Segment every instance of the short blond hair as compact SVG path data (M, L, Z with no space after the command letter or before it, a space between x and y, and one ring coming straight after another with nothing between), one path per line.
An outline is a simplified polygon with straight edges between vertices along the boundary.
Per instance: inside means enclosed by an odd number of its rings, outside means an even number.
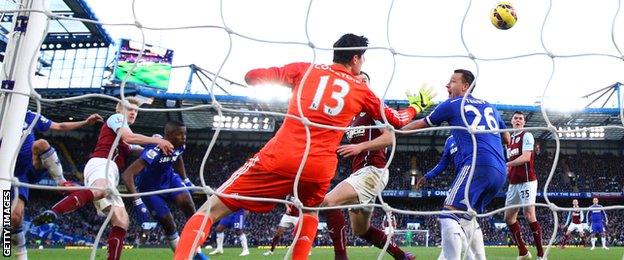
M129 103L130 104L136 105L137 107L141 105L141 104L138 98L134 97L128 97L124 99L126 100L125 101ZM121 113L123 108L123 104L124 100L123 100L122 100L118 102L116 106L116 111L117 113Z

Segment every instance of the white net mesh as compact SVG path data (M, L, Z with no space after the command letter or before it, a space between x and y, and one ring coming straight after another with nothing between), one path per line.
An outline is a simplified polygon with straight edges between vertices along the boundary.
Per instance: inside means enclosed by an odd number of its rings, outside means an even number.
M612 14L611 39L617 54L607 53L579 53L567 55L559 55L546 44L544 28L548 25L553 1L547 1L546 13L541 23L540 43L543 51L532 53L521 53L510 56L484 58L474 55L464 33L465 22L471 11L472 1L467 1L459 32L463 53L452 55L429 55L399 52L392 46L404 44L393 42L390 35L393 13L398 11L394 9L395 1L391 1L387 6L386 21L386 43L379 46L372 46L365 49L385 51L392 59L392 72L382 99L393 85L393 80L397 58L444 59L462 59L474 63L475 82L479 81L481 64L489 61L512 60L535 56L546 58L551 65L548 81L543 83L542 104L548 92L557 68L557 59L597 56L621 62L624 58L615 37L616 21L620 13L621 1L617 1L617 10ZM145 46L145 31L179 31L199 28L220 31L227 34L226 50L216 74L218 77L227 63L233 49L232 38L237 37L278 47L284 45L295 45L305 47L311 51L312 59L307 61L317 65L317 52L330 50L334 48L318 47L323 45L312 41L309 32L311 15L314 1L310 1L303 14L305 23L301 29L305 32L307 41L298 42L290 41L279 41L257 38L231 29L224 15L224 1L219 2L220 24L190 24L182 26L161 27L141 22L137 15L136 0L132 5L133 22L127 23L108 23L52 14L49 10L31 9L32 2L24 1L20 10L1 10L3 14L13 13L28 14L45 14L48 25L51 20L74 20L111 26L130 26L138 29L142 38L138 40ZM216 110L218 115L222 116L223 112L236 113L259 114L287 117L298 120L304 124L307 132L306 147L300 167L297 173L293 190L294 196L298 197L297 185L312 142L309 129L315 127L344 131L350 129L319 124L311 121L304 116L300 117L271 111L244 111L223 106L215 97L215 82L206 91L211 94L212 104L181 108L157 109L140 109L141 112L156 113L170 111L187 111L211 108ZM543 190L545 203L536 203L535 206L548 208L552 211L554 222L553 232L550 237L546 254L554 242L559 225L557 213L569 211L573 209L560 207L551 202L547 192L559 160L560 144L558 133L576 132L580 130L559 130L551 123L546 108L542 105L541 112L546 124L540 127L528 127L523 129L530 131L550 131L556 145L553 163ZM514 130L479 130L468 127L437 127L412 131L403 131L394 129L384 116L385 125L376 127L371 126L366 128L389 128L393 134L393 145L386 168L392 163L396 145L395 133L410 134L419 132L455 129L466 129L471 135L474 142L472 163L466 187L469 187L474 173L477 147L474 139L476 134L496 132L510 132ZM36 91L31 77L27 77L29 90L17 90L1 89L6 104L7 97L15 95L26 95L35 100L37 105L37 112L41 112L41 102L65 102L73 100L99 98L118 101L119 99L106 95L94 94L56 99L42 98ZM206 184L204 168L221 131L218 126L204 155L200 171L201 187L172 189L145 193L140 195L149 195L167 193L187 189L203 190L208 196L218 193ZM379 196L382 202L373 206L383 209L389 218L392 214L431 215L441 214L443 211L412 211L396 209L383 202L383 198ZM297 198L294 202L282 200L218 194L227 198L293 204L300 210L325 210L329 208L305 208ZM10 182L13 187L23 186L34 189L62 190L89 189L85 187L53 187L36 185L20 182L10 176L1 178ZM523 206L519 205L501 208L478 215L467 202L468 212L458 211L454 213L466 213L475 218L489 217L510 208L518 208ZM95 259L95 253L103 232L112 216L112 211L101 226L94 243L91 259ZM26 75L33 75L38 52L29 53L28 65ZM13 63L5 59L4 79L16 79L9 72L15 72L6 66ZM299 114L304 115L300 100L302 88L293 95L298 105ZM113 187L107 190L116 196L127 197L134 196L129 194L120 194ZM624 129L623 125L604 125L605 130ZM125 99L124 91L128 75L121 83L121 100ZM624 122L624 110L618 106L620 122ZM624 209L622 205L605 207L605 210ZM8 36L17 38L23 37L22 33L16 32ZM42 45L47 29L40 37L38 46ZM359 207L352 205L330 208L341 209ZM12 160L13 165L20 146L17 147ZM121 136L117 136L112 151L118 144ZM294 241L296 242L302 228L298 228ZM380 253L378 258L381 259L388 244ZM469 189L465 189L465 198L468 199ZM302 83L311 70L309 68ZM12 57L9 51L5 57ZM466 95L462 101L462 107L466 99ZM468 125L463 114L464 123ZM32 131L33 125L27 131ZM291 247L286 257L290 255ZM206 224L205 218L202 226ZM20 118L15 119L21 122Z

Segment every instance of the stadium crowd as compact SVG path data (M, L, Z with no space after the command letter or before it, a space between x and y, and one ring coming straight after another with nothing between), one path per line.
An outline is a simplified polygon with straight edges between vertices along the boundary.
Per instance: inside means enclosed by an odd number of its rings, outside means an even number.
M623 192L624 177L618 171L624 167L624 161L614 159L615 155L577 154L562 155L549 189L553 191L588 191ZM390 167L390 179L386 190L411 190L410 180L413 174L420 175L434 167L440 154L436 149L414 152L397 152ZM206 184L216 188L227 179L231 173L256 151L258 147L251 147L243 145L216 145L205 164L204 173ZM250 246L269 245L284 210L284 206L279 206L268 213L260 214L252 213L247 216L245 232ZM68 234L94 238L105 217L97 215L93 207L85 207L58 221L59 231ZM90 149L94 144L84 140L95 140L95 138L54 137L53 141L57 146L63 144L71 154L71 160L66 159L67 154L62 154L63 167L70 179L79 180L81 176L72 174L81 171L88 158ZM504 222L502 212L489 218L478 219L483 230L486 244L511 244L506 225L496 225ZM440 243L439 225L436 216L412 216L395 214L398 229L407 229L407 223L420 223L420 230L430 230L429 245L436 245ZM126 237L128 243L138 246L165 246L162 229L158 227L148 232L144 232L136 224L132 223ZM198 174L207 145L188 143L184 156L187 172L193 183L200 185ZM607 230L610 245L624 245L624 210L608 211L610 221ZM424 211L439 210L442 203L441 198L428 198L411 201L407 204L401 200L388 199L389 204L397 208L416 211ZM553 160L553 154L543 150L537 157L536 163L539 179L539 191L543 188ZM49 206L50 201L55 201L61 196L47 194L43 196L33 196L27 207L27 215L34 216ZM538 208L537 213L543 229L544 241L549 241L554 226L552 213L547 208ZM424 189L437 190L446 190L450 185L454 175L446 172L424 185ZM415 232L413 238L398 234L394 239L399 244L411 243L413 245L424 243L424 234ZM350 160L341 160L334 185L350 174ZM327 230L322 230L316 240L316 245L332 245ZM225 245L238 245L237 237L229 229L226 233ZM365 245L364 241L353 235L349 229L348 237L350 245ZM381 226L383 214L381 210L375 210L372 223L376 226ZM181 228L185 221L180 211L173 210L176 221ZM281 238L280 245L288 245L292 240L292 234L288 232ZM498 199L488 208L493 209L503 207L504 199ZM533 240L529 229L524 229L524 239L529 243ZM205 200L205 195L195 193L196 206ZM559 223L565 223L566 212L558 212ZM30 245L41 239L29 234ZM131 203L126 202L128 213L132 216ZM43 239L43 245L55 245L49 240ZM566 231L559 228L557 239ZM215 242L213 234L207 244ZM567 200L559 206L570 206ZM75 171L72 165L69 161L74 161ZM41 192L33 190L34 195ZM577 238L576 243L582 243Z

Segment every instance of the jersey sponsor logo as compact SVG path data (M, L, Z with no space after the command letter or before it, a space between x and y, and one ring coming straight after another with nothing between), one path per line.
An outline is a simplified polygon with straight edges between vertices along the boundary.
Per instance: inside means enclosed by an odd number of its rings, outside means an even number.
M348 139L352 139L353 137L362 136L365 134L366 129L352 129L346 132L347 138Z
M177 159L179 155L174 155L176 156L172 156L162 157L159 161L160 163L164 163L173 161L173 162L177 161Z
M520 152L518 148L513 148L515 149L507 149L509 150L508 153L508 157L512 157L520 154Z

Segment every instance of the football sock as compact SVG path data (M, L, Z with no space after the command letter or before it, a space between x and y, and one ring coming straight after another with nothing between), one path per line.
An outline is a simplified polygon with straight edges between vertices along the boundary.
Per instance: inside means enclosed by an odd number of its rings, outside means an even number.
M51 177L55 180L58 185L66 181L63 175L63 169L57 154L54 148L50 147L49 149L39 155L39 157L42 161L42 165L46 168Z
M386 234L381 230L377 228L371 226L361 237L378 248L382 249L385 245L387 238ZM386 251L395 259L403 259L405 256L405 252L398 247L395 243L392 242L391 241Z
M542 242L542 234L541 227L538 221L536 221L529 224L530 227L533 235L534 240L534 244L537 250L537 256L539 257L543 257L544 253Z
M176 260L186 260L192 252L195 252L197 248L203 244L207 238L211 228L213 222L211 218L208 217L204 228L200 231L201 224L203 220L206 215L198 212L189 219L184 227L177 247L175 251L174 258ZM198 242L196 246L192 246L198 233L200 234Z
M113 226L111 229L108 240L108 260L119 260L123 249L126 231L126 230L122 228L117 226Z
M517 245L519 252L519 256L523 256L527 254L528 250L521 236L521 227L517 221L513 224L508 226L512 234L512 236Z
M336 209L328 210L324 212L327 222L329 233L332 240L333 245L336 259L346 259L347 254L346 251L346 232L344 215L342 210Z
M460 259L461 255L462 241L462 237L465 237L464 232L459 224L455 219L449 218L440 218L441 233L442 239L442 251L444 252L444 256L446 260L456 260Z
M466 252L469 256L468 259L486 260L486 257L482 229L480 228L479 223L475 220L468 220L461 218L459 222L465 233L466 239Z
M244 251L248 251L248 247L246 235L243 232L239 237L243 252Z
M295 260L303 259L307 259L315 238L319 221L317 217L311 214L305 213L301 217L303 218L301 224L302 226L300 235L294 246L293 250L292 259Z
M92 190L78 190L73 192L69 195L64 198L52 207L52 211L56 213L59 217L60 215L74 211L80 208L89 203L94 201L94 196Z
M225 236L223 232L217 233L217 240L216 238L217 243L217 250L223 250L224 239L224 235Z

